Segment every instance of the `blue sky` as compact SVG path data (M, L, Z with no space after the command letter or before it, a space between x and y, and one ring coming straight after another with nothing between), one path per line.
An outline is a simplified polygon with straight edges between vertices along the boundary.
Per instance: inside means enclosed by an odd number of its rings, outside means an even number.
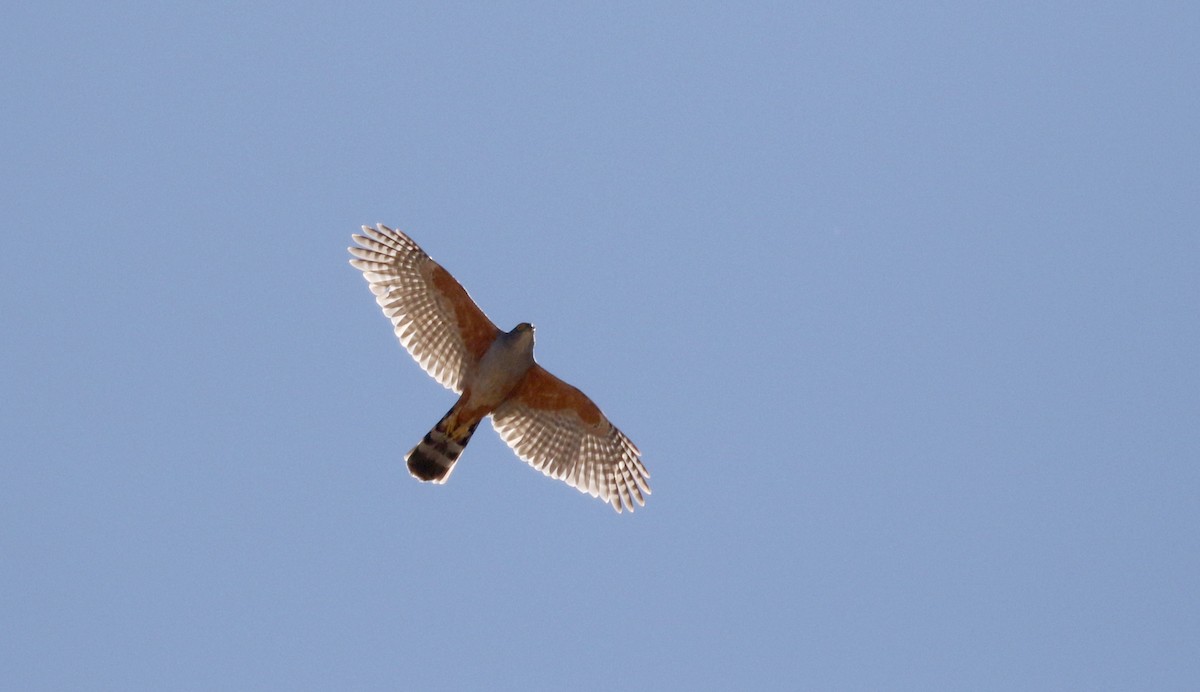
M3 367L0 371L0 686L13 689L1195 689L1200 687L1200 431L1200 87L1200 10L1187 3L737 3L620 3L336 4L23 4L0 10L0 140L7 251L0 256ZM449 485L425 486L408 477L402 456L454 401L403 352L344 250L361 223L402 227L464 284L498 325L537 324L539 362L588 393L643 450L654 492L645 509L623 516L520 463L489 429L475 435Z

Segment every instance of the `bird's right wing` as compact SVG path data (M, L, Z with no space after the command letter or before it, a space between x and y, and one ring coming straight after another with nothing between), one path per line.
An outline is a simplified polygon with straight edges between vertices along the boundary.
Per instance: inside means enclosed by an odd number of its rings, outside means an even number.
M468 372L474 368L500 332L474 302L460 284L404 233L379 224L376 228L362 226L365 235L354 235L353 239L360 247L347 248L354 257L349 263L362 272L384 313L393 323L395 332L401 343L426 372L447 388L460 393Z

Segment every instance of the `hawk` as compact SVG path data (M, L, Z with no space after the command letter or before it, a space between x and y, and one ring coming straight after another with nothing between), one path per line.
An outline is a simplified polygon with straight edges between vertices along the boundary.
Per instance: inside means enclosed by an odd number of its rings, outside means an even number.
M525 321L506 333L493 324L456 280L405 234L381 224L352 236L359 247L350 247L351 265L362 271L386 317L390 318L399 341L428 374L460 396L456 403L406 456L409 472L422 482L445 483L481 420L490 414L494 428L519 457L546 474L608 503L618 512L645 504L644 495L649 495L648 474L635 444L610 422L585 394L543 369L533 358L535 328Z

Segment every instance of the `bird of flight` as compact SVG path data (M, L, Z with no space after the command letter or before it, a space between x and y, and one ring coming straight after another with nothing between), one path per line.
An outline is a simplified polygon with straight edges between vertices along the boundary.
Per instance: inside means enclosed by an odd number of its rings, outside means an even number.
M351 265L361 270L401 343L428 374L460 396L456 403L406 456L410 474L422 481L444 484L481 420L490 414L494 428L519 457L546 474L610 504L618 512L645 504L649 475L634 444L608 420L586 395L543 369L533 358L534 326L523 322L506 333L495 326L451 275L434 261L408 235L380 224L374 228L362 226L364 235L352 235L358 246L349 248Z

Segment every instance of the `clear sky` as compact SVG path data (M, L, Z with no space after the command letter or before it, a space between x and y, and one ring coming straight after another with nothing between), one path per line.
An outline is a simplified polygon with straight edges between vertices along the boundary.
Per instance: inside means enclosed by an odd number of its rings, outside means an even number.
M5 250L0 256L0 687L7 689L576 689L1065 690L1200 689L1200 7L1194 3L390 3L28 3L0 9L0 139ZM588 393L643 450L654 493L645 508L624 516L521 463L485 425L445 487L410 479L402 457L454 401L403 352L346 252L353 231L378 221L404 229L462 282L498 325L537 324L539 362Z

